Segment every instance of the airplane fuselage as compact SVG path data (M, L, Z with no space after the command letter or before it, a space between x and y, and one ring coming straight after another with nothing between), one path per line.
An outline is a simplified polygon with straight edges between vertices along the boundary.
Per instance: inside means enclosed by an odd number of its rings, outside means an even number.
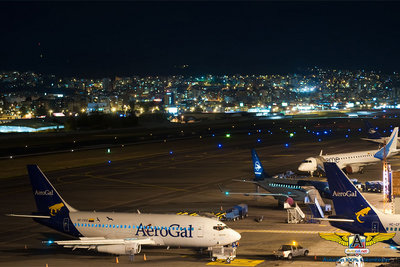
M342 169L348 166L358 166L354 169L359 169L359 166L378 162L381 160L373 156L379 151L377 150L369 150L367 151L361 151L357 152L345 153L326 155L320 155L324 160L328 162L334 162ZM300 164L298 168L299 171L310 172L315 172L318 168L318 161L316 157L309 157Z
M240 234L229 228L222 222L215 219L198 216L194 216L167 214L147 214L125 213L93 212L87 212L80 211L69 213L69 218L63 218L62 220L42 219L34 219L38 222L53 228L78 237L103 237L106 239L114 239L145 238L151 239L152 245L169 246L204 247L210 247L220 245L228 245L240 239ZM57 221L62 222L62 225L52 225Z

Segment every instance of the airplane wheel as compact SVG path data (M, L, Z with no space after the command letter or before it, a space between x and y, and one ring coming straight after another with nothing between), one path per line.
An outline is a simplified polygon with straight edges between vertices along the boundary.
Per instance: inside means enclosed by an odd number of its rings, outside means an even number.
M309 251L307 249L304 253L304 256L308 256Z
M289 260L293 259L292 258L292 254L289 254L287 258Z
M216 257L212 257L211 260L213 262L217 261L216 260Z

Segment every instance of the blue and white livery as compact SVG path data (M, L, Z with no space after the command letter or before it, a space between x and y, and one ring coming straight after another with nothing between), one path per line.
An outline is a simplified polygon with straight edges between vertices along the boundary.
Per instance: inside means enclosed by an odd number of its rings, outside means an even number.
M54 241L54 243L70 248L79 248L94 249L100 252L122 255L127 254L131 255L140 253L142 245L157 246L174 246L207 248L233 244L241 238L240 234L231 229L222 222L215 219L198 216L192 216L164 214L119 213L109 212L91 212L79 211L70 206L59 194L42 172L37 165L27 165L28 171L38 211L32 215L22 215L8 214L11 216L32 218L37 222L78 239Z
M356 234L361 234L374 232L387 233L397 233L392 239L385 241L397 247L400 243L400 235L398 234L400 231L400 215L396 214L386 214L377 209L368 202L341 169L334 163L325 162L324 166L329 186L332 193L332 198L336 215L327 218L331 225L340 229Z
M383 159L384 155L388 158L396 154L400 151L396 149L398 136L398 126L393 131L387 144L387 145L377 150L361 151L348 153L344 153L328 155L322 155L322 150L319 157L310 157L306 159L299 165L298 170L301 171L308 172L313 176L313 172L317 171L318 167L323 168L321 159L327 162L333 162L338 165L340 169L345 169L347 173L353 173L362 171L363 167L367 165L379 162Z

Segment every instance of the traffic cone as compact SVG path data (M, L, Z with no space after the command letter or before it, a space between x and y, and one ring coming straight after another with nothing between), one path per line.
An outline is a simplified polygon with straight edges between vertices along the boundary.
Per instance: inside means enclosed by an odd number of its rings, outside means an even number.
M316 254L314 257L314 260L317 260Z
M146 254L143 254L143 260L146 261L147 261L147 259Z
M116 259L115 263L118 264L119 262L119 260L117 256Z

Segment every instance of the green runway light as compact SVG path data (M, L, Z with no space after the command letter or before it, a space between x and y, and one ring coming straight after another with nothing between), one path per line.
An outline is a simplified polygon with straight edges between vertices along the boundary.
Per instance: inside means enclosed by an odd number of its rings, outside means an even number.
M107 149L107 154L110 154L111 152L110 148Z
M231 135L228 133L226 135L227 138L230 138Z
M294 135L294 133L290 133L290 137L291 139Z

